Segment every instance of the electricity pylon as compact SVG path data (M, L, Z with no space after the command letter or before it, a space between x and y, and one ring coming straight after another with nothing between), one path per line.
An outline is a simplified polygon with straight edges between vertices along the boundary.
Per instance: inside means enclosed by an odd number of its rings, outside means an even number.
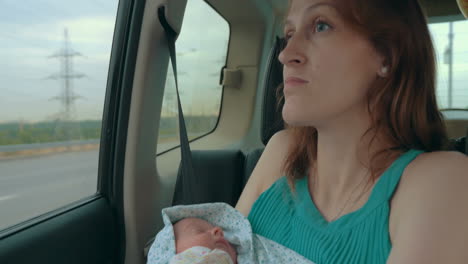
M57 100L61 102L61 111L56 114L55 138L61 140L65 140L80 139L81 137L79 123L75 121L76 117L75 100L82 98L82 97L73 92L73 79L79 79L85 77L85 74L74 73L72 59L77 56L82 56L82 54L71 49L68 35L68 31L65 27L64 34L64 44L63 48L53 55L49 56L49 58L56 58L60 60L60 72L52 75L46 79L60 80L62 87L60 94L51 98L50 100Z

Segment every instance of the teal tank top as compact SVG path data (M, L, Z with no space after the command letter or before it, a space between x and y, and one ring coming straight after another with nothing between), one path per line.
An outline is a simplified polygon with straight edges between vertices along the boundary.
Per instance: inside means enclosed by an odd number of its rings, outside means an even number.
M327 222L313 203L308 188L308 176L296 181L296 193L292 193L285 177L280 178L270 188L263 192L254 204L248 217L254 233L261 235L285 246L299 253L317 264L339 264L343 263L354 264L385 264L392 248L389 233L389 224L390 200L406 166L423 151L411 150L398 157L392 164L379 178L373 188L366 204L359 209L343 216L331 222Z

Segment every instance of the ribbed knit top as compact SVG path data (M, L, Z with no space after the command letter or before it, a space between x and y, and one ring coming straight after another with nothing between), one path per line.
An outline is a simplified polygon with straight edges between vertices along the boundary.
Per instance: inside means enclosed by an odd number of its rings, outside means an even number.
M308 186L308 176L296 181L296 192L292 192L285 177L280 178L270 188L263 192L254 204L248 217L254 233L261 235L294 250L317 264L339 264L343 263L352 264L385 264L392 246L390 241L389 226L390 200L406 166L423 151L411 150L398 157L392 164L378 179L372 190L368 200L360 209L342 216L334 221L329 222L323 217L311 198Z

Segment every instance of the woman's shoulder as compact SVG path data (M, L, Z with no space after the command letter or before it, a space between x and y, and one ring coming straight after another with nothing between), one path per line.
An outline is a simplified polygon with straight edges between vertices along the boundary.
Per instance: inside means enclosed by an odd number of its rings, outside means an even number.
M256 167L251 176L259 178L259 186L260 194L270 187L271 185L284 175L283 171L283 167L289 152L289 144L291 138L291 134L289 130L282 130L273 135L266 146L261 158L259 160Z
M436 184L441 181L454 180L457 178L468 181L468 156L465 155L459 152L451 151L438 151L434 152L428 152L420 154L414 161L409 164L405 172L405 177L411 179L407 182L417 185L427 185Z
M422 153L409 164L403 173L399 187L406 199L420 199L422 194L430 195L434 197L436 194L446 193L451 193L456 192L459 186L468 186L468 157L460 152L448 151L439 151L435 152L430 152ZM440 199L448 198L444 196Z
M468 198L467 188L468 184L468 157L460 153L443 151L423 153L408 165L401 179L398 190L398 214L394 240L395 251L405 251L404 248L413 245L423 244L428 247L444 249L449 245L441 245L449 239L454 242L451 246L456 247L463 242L468 232L465 222L468 217L468 209L466 205Z
M288 154L289 146L291 135L288 130L282 130L273 135L267 144L250 177L246 185L236 206L236 208L245 215L248 215L253 204L263 192L267 190L271 185L283 176L283 166Z

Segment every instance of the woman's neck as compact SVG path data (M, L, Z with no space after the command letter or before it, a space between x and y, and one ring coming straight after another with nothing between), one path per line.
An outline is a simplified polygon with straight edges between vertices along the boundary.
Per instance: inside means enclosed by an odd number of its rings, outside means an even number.
M370 176L369 166L372 155L378 150L382 149L384 145L382 141L377 137L373 140L373 133L366 133L371 125L370 116L365 116L361 114L356 118L349 118L349 115L345 120L338 120L325 126L317 127L317 159L314 165L316 169L312 170L317 174L312 176L315 181L315 185L322 200L339 203L348 193L363 181L363 177L369 177L363 182L367 183Z

